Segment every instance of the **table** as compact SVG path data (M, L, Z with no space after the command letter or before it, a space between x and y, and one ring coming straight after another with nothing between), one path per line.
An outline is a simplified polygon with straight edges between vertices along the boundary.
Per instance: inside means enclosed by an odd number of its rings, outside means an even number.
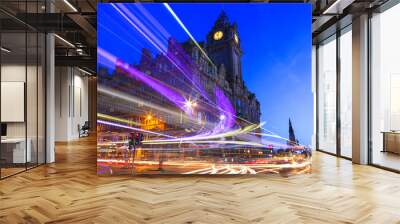
M1 139L1 159L3 159L8 163L20 164L21 163L31 162L31 143L32 145L31 139L27 139L23 138L4 138L6 139ZM28 143L25 152L25 148L26 142Z
M383 134L383 152L390 152L398 154L400 154L400 132L398 131L385 131L387 132L382 132Z

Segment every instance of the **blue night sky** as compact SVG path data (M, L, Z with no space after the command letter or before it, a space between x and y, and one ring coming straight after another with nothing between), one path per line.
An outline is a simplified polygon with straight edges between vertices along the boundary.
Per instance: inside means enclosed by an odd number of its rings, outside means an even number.
M284 137L288 137L288 119L291 117L296 136L301 144L310 145L313 128L313 98L311 90L311 4L288 4L238 3L176 3L170 5L177 15L197 41L204 41L221 11L225 11L230 21L238 23L239 36L244 54L242 60L243 77L249 90L255 93L261 104L262 120L267 123L263 127ZM112 53L127 62L135 63L139 61L141 48L145 47L151 49L154 54L158 53L131 25L108 4L99 4L98 19L98 46ZM140 4L160 23L169 34L179 41L188 40L188 36L169 12L162 4L156 3ZM139 19L141 15L134 5L138 3L125 4Z

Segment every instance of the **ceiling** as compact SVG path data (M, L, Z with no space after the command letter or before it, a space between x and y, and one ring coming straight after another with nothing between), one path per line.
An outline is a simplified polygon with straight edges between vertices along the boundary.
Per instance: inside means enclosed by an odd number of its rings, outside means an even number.
M96 33L96 25L97 21L96 12L97 2L136 2L134 1L117 1L105 0L101 1L93 0L48 0L47 6L45 0L1 0L0 5L0 19L3 32L8 32L15 33L28 28L33 31L46 32L53 32L58 35L55 42L56 46L56 65L73 65L83 67L94 72L96 69L96 46L97 42ZM312 26L313 42L315 43L325 36L335 32L338 20L345 21L347 19L351 24L351 17L361 12L375 8L383 4L386 0L285 0L276 0L262 1L256 0L253 2L260 2L279 3L283 2L300 3L308 3L312 4ZM17 37L15 41L19 41Z

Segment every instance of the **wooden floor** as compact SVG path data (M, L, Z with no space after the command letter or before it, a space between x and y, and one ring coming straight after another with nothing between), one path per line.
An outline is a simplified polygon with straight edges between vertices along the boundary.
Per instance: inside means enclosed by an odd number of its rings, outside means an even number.
M353 165L348 161L317 152L313 155L313 173L287 177L271 175L261 176L208 177L210 176L170 177L159 176L155 177L97 177L95 168L96 150L94 139L87 138L83 141L57 145L56 164L40 167L0 181L0 223L158 223L215 223L219 224L232 223L375 223L400 223L400 175L372 167Z

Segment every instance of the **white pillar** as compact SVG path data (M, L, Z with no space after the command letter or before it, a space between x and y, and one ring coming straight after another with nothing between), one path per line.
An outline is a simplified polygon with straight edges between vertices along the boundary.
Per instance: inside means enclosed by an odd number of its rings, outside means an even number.
M317 83L316 82L316 54L317 54L315 45L312 45L312 77L311 82L313 98L314 103L313 106L313 121L314 119L313 133L311 139L311 146L314 151L316 149L316 145L317 139L316 140L317 125L318 125L316 121L317 121L316 116L317 118L317 104L316 106L317 98L317 93L318 95L316 88Z
M54 143L55 123L55 49L54 34L47 34L46 39L46 61L47 65L46 70L46 126L46 163L50 163L55 162L55 147Z
M352 104L352 162L359 164L368 164L368 15L365 14L353 19L352 28L352 78L352 97L353 95Z

